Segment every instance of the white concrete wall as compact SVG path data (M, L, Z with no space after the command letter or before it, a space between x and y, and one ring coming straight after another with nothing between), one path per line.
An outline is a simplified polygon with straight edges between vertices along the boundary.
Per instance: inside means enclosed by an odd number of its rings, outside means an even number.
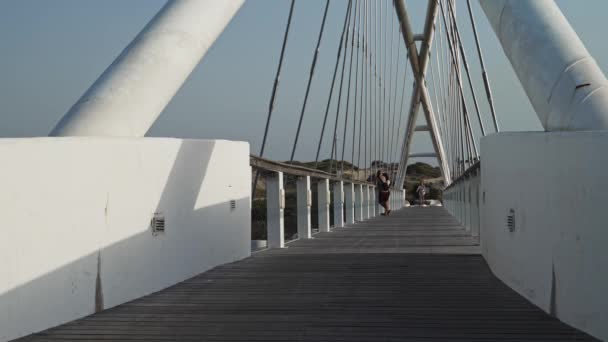
M443 198L443 203L446 210L456 217L463 226L469 231L472 236L479 236L481 223L481 177L479 172L474 172L467 177L460 180L448 189L444 191Z
M173 139L87 138L41 138L37 139L0 139L0 207L2 217L0 247L0 339L5 341L61 324L157 291L196 275L218 265L250 256L250 198L251 174L249 164L249 147L247 143L222 141L193 141ZM149 224L154 212L162 212L166 218L166 233L153 236ZM231 209L230 200L236 200L236 209Z
M605 167L608 167L608 132L579 132L539 133L504 133L482 138L482 247L484 255L495 274L507 284L544 310L555 315L563 321L603 340L608 340L608 223L608 179ZM507 215L510 208L515 210L515 230L511 233L507 228Z

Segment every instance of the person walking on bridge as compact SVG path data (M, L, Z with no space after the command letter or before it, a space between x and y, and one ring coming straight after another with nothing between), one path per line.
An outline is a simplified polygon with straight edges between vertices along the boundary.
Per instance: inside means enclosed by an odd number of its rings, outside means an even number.
M426 186L425 188L424 180L421 180L419 185L416 191L417 192L419 196L420 206L424 206L425 202Z
M378 169L376 176L376 184L378 191L378 196L379 204L383 207L385 211L382 215L389 216L391 211L389 202L390 194L390 180L388 174Z

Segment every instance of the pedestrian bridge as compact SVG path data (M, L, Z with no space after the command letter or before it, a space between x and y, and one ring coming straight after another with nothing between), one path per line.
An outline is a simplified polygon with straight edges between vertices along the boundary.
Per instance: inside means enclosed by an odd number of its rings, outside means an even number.
M608 159L608 80L553 0L488 0L472 1L428 0L423 26L414 26L404 0L325 0L320 23L301 106L287 108L296 135L274 142L269 134L276 118L281 77L296 6L293 0L287 13L282 43L259 151L245 142L144 137L146 133L243 4L243 0L170 0L57 124L48 137L0 139L0 205L2 217L0 255L0 341L111 340L282 341L510 341L608 340L608 234L606 230L608 193L605 169ZM540 132L505 132L501 127L474 15L481 8L545 130ZM412 179L407 170L412 158L437 158L436 182L443 182L442 206L410 207ZM380 216L375 178L377 171L386 171L392 180L391 216ZM320 93L324 104L313 132L306 123L309 98ZM320 63L330 64L327 91L311 92ZM411 141L422 133L430 137L432 151L414 154ZM326 59L320 48L328 34L337 35L336 55ZM266 151L269 144L290 156L282 161L272 160ZM305 146L315 158L301 156ZM252 251L252 242L268 248ZM249 128L237 122L234 128L243 131Z
M591 337L572 328L534 306L494 276L481 255L478 242L457 220L441 207L412 207L396 211L392 217L380 217L326 233L315 234L313 239L292 242L287 248L258 253L244 260L220 266L172 287L103 312L30 336L22 341L118 341L133 340L180 341L455 341L595 341Z

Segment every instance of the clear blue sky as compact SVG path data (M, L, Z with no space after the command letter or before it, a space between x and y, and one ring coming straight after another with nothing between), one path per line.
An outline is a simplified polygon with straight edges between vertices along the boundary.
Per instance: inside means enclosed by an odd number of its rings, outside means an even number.
M164 4L165 0L1 0L0 6L0 137L46 136L59 119ZM252 152L258 152L289 4L286 0L248 0L236 17L150 131L149 136L162 136L245 140L252 143ZM277 159L288 159L305 88L308 72L325 2L321 0L297 1L292 33L268 147L268 156ZM480 31L503 130L538 130L540 126L514 74L485 18L475 1ZM315 79L296 159L313 159L315 151L345 7L347 0L332 0L327 30L321 49L320 64ZM608 1L602 0L559 0L558 3L604 71L608 66L608 49L600 27L608 10ZM407 4L416 31L420 31L427 1L409 0ZM430 152L429 137L422 136L414 145L414 152ZM466 41L473 61L475 56L471 42ZM459 13L465 13L464 1L459 0ZM468 22L461 18L461 27L468 30Z

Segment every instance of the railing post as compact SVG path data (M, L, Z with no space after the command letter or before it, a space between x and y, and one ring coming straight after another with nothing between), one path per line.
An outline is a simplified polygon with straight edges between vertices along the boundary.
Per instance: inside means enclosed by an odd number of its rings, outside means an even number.
M346 224L354 224L355 220L355 192L353 183L348 183L344 185L345 208L345 220Z
M397 210L400 208L399 206L400 190L395 190L393 196L393 201L394 205L392 206L392 210Z
M464 182L464 202L465 208L464 212L465 216L463 221L467 231L470 231L471 229L470 211L471 207L471 191L470 178L465 177Z
M401 208L401 194L402 190L397 190L395 196L395 208L393 209L397 210Z
M371 189L370 191L371 186L365 184L364 189L365 204L364 211L364 218L369 220L372 216L371 211Z
M363 198L362 185L360 184L356 184L355 187L355 221L363 221Z
M319 232L330 232L330 213L329 209L331 201L329 186L329 179L323 179L318 182L317 186L318 200L318 216Z
M267 213L267 230L268 248L284 248L284 219L285 197L283 179L283 172L273 172L268 174L266 181Z
M344 206L345 200L344 185L343 181L336 181L333 185L334 200L333 204L334 216L334 227L340 228L344 226Z
M375 186L371 186L371 200L370 204L372 213L372 217L376 217L378 215L377 208L377 204L376 206L377 200L376 188Z
M312 238L311 229L311 211L312 199L310 187L310 176L305 176L297 178L297 221L298 239L308 239Z

